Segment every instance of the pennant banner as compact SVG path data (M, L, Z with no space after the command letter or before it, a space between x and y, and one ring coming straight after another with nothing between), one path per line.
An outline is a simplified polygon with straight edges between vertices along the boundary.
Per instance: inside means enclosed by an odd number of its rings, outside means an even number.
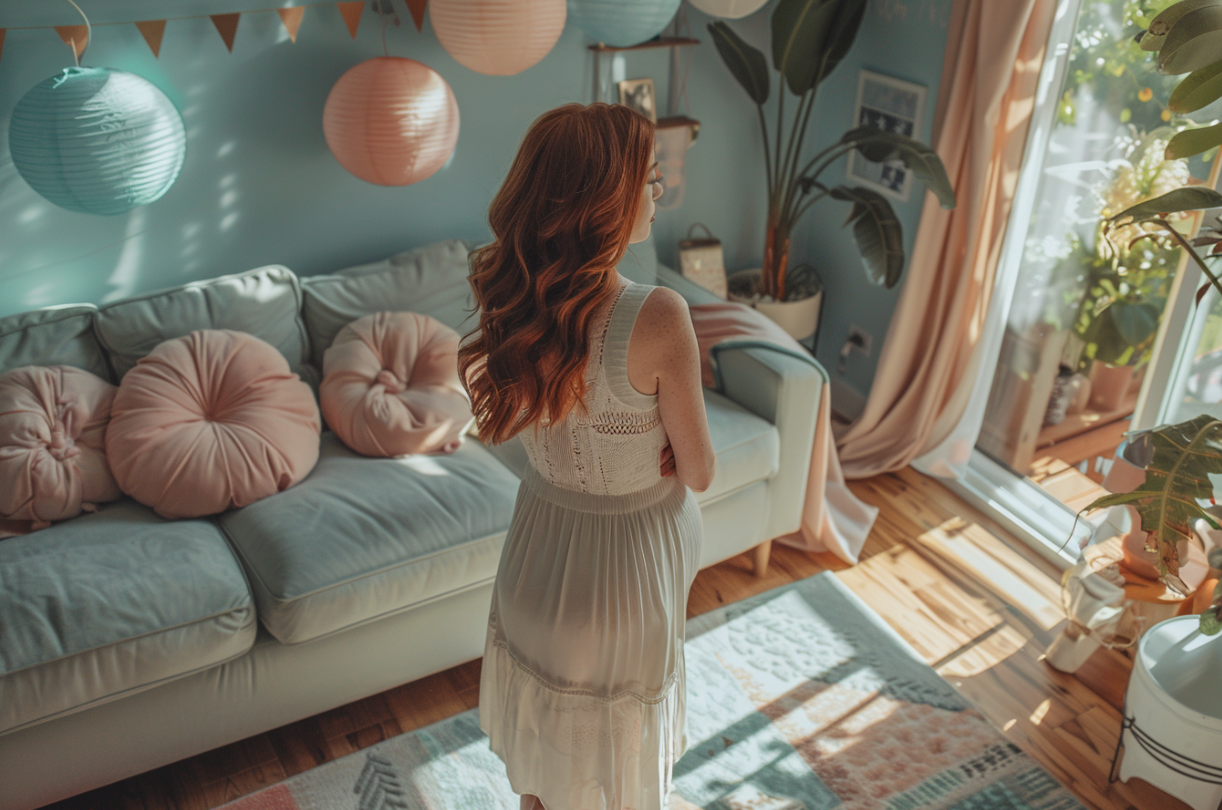
M166 24L166 20L148 21L136 22L135 24L138 29L154 54L155 58L159 56L159 52Z
M356 0L352 2L337 2L336 5L345 21L353 39L356 38L357 30L364 7L364 0Z
M88 42L88 27L85 25L70 25L68 26L56 26L55 30L59 35L65 44L74 49L77 60L86 49Z
M418 32L422 32L423 19L428 0L405 0L417 28Z
M240 16L240 13L230 13L224 14L211 15L211 19L231 54Z
M277 9L279 15L285 28L289 35L292 42L296 42L297 35L304 11L304 7L290 7Z

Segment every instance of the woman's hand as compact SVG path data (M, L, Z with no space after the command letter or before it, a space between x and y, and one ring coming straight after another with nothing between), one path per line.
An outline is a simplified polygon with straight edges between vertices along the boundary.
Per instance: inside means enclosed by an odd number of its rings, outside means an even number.
M661 450L660 471L662 478L674 474L675 469L675 461L673 451L669 442Z

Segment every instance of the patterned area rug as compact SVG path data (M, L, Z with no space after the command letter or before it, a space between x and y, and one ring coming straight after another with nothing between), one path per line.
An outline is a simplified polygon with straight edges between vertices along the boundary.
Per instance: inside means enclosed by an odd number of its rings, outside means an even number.
M866 605L829 572L783 586L696 617L687 623L687 731L690 749L676 765L671 810L919 810L1082 810L1082 805L1044 769L1003 738ZM225 810L517 810L501 760L491 753L474 709L318 767L225 806Z

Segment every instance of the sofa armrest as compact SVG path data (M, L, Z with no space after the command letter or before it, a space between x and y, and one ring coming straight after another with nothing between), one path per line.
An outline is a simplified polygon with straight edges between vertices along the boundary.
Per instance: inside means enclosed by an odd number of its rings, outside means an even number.
M777 474L769 481L769 509L764 537L770 539L796 531L800 526L810 468L817 417L827 381L827 374L813 357L803 359L782 350L744 341L744 345L724 345L714 349L719 381L724 395L774 425L779 435L779 462Z
M780 442L779 472L769 481L769 509L764 537L771 539L797 530L800 525L810 467L816 423L828 376L816 359L804 351L799 355L782 346L750 338L723 342L712 349L717 391L777 427ZM690 305L722 302L719 297L664 265L658 265L658 283L680 292Z

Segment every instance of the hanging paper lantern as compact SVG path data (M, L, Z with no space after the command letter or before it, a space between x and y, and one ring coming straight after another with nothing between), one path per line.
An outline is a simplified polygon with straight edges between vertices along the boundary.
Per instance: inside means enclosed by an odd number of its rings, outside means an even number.
M408 185L428 178L442 166L453 152L459 134L459 113L455 96L446 81L436 72L420 62L400 57L377 57L358 64L341 76L329 93L323 110L323 130L329 149L343 167L357 177L371 183L388 186Z
M737 19L750 15L764 6L768 0L689 0L694 7L711 16L733 19Z
M159 199L174 183L184 163L186 145L185 130L181 115L166 95L150 82L133 74L108 68L70 67L36 85L18 101L12 113L9 128L9 145L14 165L22 177L37 193L59 206L78 213L116 215Z
M616 47L625 47L638 44L654 37L672 20L682 0L567 0L569 20L599 42Z
M534 65L549 53L563 31L566 19L566 0L431 0L428 7L434 30L440 43L455 60L471 70L488 75L515 75Z

